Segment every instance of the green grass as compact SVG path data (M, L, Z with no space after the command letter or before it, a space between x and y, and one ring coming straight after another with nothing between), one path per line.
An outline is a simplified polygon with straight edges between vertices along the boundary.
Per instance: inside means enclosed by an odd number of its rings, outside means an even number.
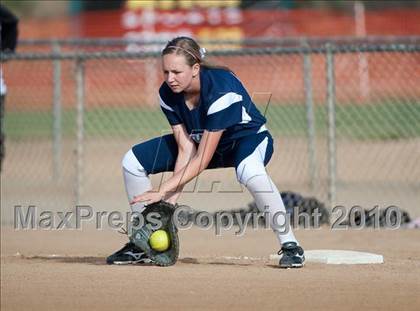
M406 103L408 102L386 102L379 104L362 105L358 104L341 104L336 107L336 133L337 137L343 137L360 140L388 140L420 137L420 102ZM266 115L269 126L274 135L301 136L306 135L307 131L306 110L305 105L271 105L268 109ZM327 112L325 106L320 105L316 105L314 109L316 134L325 136L327 132Z
M140 109L129 109L105 108L85 111L84 120L84 129L86 137L98 136L107 137L118 136L116 137L150 136L161 132L170 128L160 110ZM5 125L5 129L8 139L15 140L45 138L52 136L53 120L52 113L35 111L17 112L6 112ZM77 132L76 121L76 112L73 110L64 110L62 113L62 121L61 130L64 137L75 137Z
M341 104L337 106L336 111L337 137L343 137L360 140L387 140L420 137L420 102L387 102L366 105L354 104ZM158 135L171 129L160 109L129 108L104 108L85 111L85 137L148 137ZM17 140L48 138L52 136L53 118L51 112L28 111L24 112L6 111L5 128L8 139ZM266 113L269 127L273 135L294 136L306 136L306 113L304 104L288 105L279 105L271 104ZM64 137L76 137L76 114L74 110L65 110L62 114L62 132ZM316 135L326 135L327 127L327 116L325 106L315 105ZM260 107L260 111L264 111L265 107Z

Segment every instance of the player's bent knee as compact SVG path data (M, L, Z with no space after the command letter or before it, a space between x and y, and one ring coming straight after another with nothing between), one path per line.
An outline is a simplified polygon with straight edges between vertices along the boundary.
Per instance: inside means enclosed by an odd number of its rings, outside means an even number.
M122 167L129 172L137 176L147 176L147 172L146 171L136 157L133 152L131 148L124 156L122 160Z
M267 173L263 164L261 163L253 163L249 162L247 163L242 163L238 166L236 170L236 174L238 182L246 186L250 180L257 176L261 176L262 175L266 176L268 174Z

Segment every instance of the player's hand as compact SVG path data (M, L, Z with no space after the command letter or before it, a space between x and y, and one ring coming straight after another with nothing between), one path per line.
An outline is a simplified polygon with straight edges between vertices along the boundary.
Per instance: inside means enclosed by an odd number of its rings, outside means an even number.
M139 202L144 204L144 206L150 205L150 204L161 201L164 197L164 194L159 191L158 191L150 190L152 191L145 192L145 193L138 196L135 196L131 202L129 203L132 205Z

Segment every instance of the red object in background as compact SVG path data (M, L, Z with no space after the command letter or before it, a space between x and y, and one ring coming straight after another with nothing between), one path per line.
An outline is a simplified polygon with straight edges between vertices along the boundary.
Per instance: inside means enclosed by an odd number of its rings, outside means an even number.
M189 10L184 9L172 10L164 10L160 9L150 10L121 10L102 13L100 12L86 12L79 17L81 37L124 37L134 39L166 40L178 35L188 35L203 39L241 39L244 35L242 29L243 19L243 15L242 11L236 8L217 8L205 9L200 8Z
M90 11L80 14L78 18L79 32L78 37L120 37L124 36L125 30L122 26L121 21L121 17L125 10L121 10L103 11Z
M199 38L211 37L213 39L222 39L223 31L226 39L233 39L237 37L263 37L318 36L355 36L354 15L352 11L346 12L331 10L311 10L307 9L285 10L240 10L236 8L217 8L207 9L199 8L192 10L138 10L132 11L124 10L83 13L80 17L80 35L84 37L119 37L124 36L146 38L154 35L154 40L162 36L166 38L168 34L189 33ZM398 9L377 11L366 11L366 25L367 35L420 35L420 10Z
M172 34L180 32L187 32L204 38L221 39L233 39L239 35L243 37L259 37L266 36L270 37L313 36L319 37L326 36L355 36L355 26L354 15L352 11L347 12L330 10L293 9L295 10L241 10L241 22L227 25L223 24L217 24L217 11L212 11L214 22L197 26L185 24L170 27L158 24L153 30L148 32L148 36L153 36L155 40L159 39L157 31L166 38ZM56 19L38 20L20 20L20 39L36 39L78 37L145 37L141 26L130 28L123 26L123 17L127 10L122 9L113 11L93 11L84 13L79 16ZM386 9L388 10L366 11L366 27L367 35L420 35L420 10L410 9ZM165 11L166 16L178 14L181 10ZM199 9L203 12L211 9Z

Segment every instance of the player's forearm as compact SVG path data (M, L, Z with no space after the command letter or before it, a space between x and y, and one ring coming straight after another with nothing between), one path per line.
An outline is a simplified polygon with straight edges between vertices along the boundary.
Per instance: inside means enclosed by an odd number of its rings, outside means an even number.
M173 175L176 175L179 171L183 170L196 153L196 149L194 145L190 150L186 151L187 150L179 150L178 156L176 162L174 170ZM175 204L177 201L183 189L184 185L178 188L174 191L166 193L164 200L170 203Z
M201 158L196 153L193 158L182 169L177 172L169 179L163 184L160 191L164 194L181 191L185 184L192 180L202 172L207 167L208 163L204 163Z

